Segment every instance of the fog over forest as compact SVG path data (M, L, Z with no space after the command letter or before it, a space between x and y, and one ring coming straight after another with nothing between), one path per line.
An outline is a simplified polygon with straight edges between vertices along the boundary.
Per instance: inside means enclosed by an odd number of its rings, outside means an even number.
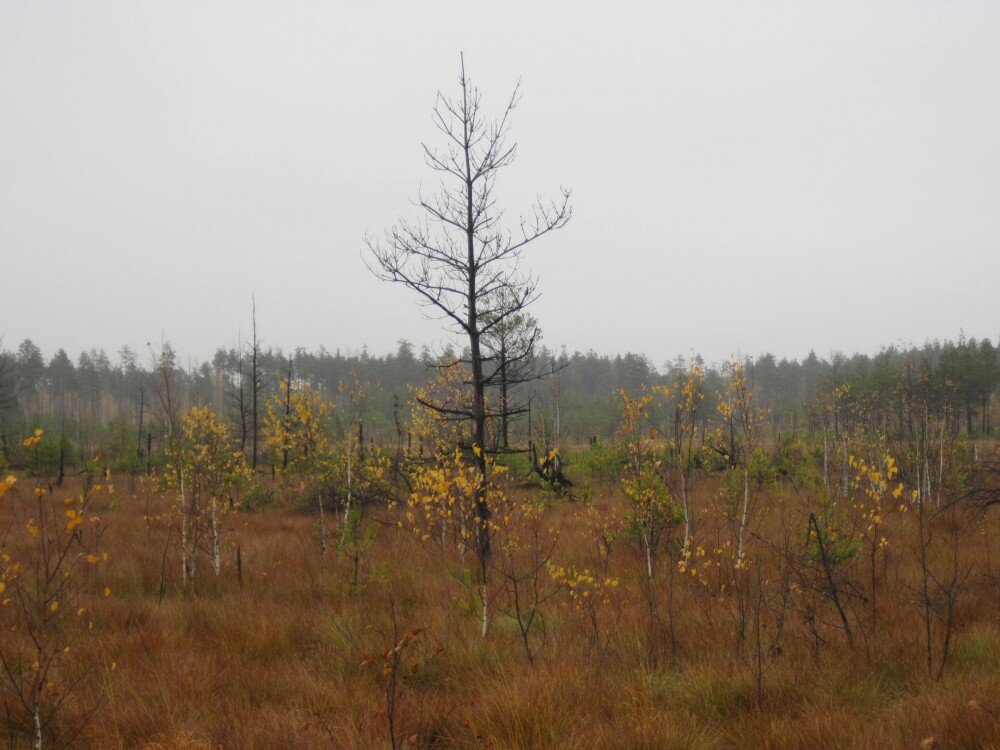
M400 217L413 219L418 188L434 189L420 143L440 143L430 115L436 92L453 90L462 51L490 116L500 113L518 79L523 97L511 121L520 154L498 183L500 203L512 228L536 199L573 189L574 219L525 258L525 268L539 275L541 296L533 308L550 347L610 354L645 353L655 364L694 350L713 362L771 351L779 358L863 352L958 337L996 337L994 281L1000 271L999 128L1000 49L992 42L1000 17L996 3L518 3L502 14L486 3L368 3L251 3L230 14L227 4L186 1L165 3L6 2L0 5L0 254L11 279L45 278L45 300L30 283L9 284L0 300L0 331L8 348L29 337L49 355L62 346L70 353L170 339L185 362L206 360L245 330L252 293L269 346L390 353L400 338L443 347L441 328L415 310L408 296L370 276L359 254L365 241Z

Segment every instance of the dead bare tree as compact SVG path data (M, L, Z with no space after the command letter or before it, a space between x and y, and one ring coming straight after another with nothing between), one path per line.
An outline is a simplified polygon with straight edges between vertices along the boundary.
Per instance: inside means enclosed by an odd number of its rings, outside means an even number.
M144 384L139 384L139 404L137 418L137 457L141 464L144 460L148 460L144 453L142 445L143 435L143 421L146 409L146 389Z
M542 378L549 374L548 370L537 367L536 348L542 335L535 317L523 310L515 314L503 316L497 324L489 328L482 338L487 373L485 379L487 388L497 391L498 401L496 408L490 410L499 421L499 428L495 431L496 450L507 452L512 450L510 442L510 427L513 420L527 412L527 402L519 400L519 386ZM497 303L491 306L500 311L505 311L508 306L517 302L505 287L499 291Z
M150 384L155 400L156 414L165 437L167 453L172 456L179 455L181 443L180 421L181 405L178 390L178 371L175 352L169 342L161 341L158 351L148 344L153 362ZM195 577L193 517L195 513L194 495L185 491L185 478L181 462L174 461L171 470L174 474L173 480L178 490L177 504L182 580L185 585Z
M287 369L285 375L285 388L283 408L283 424L286 432L290 429L292 420L292 403L293 381L293 360L291 354L287 361ZM283 471L288 468L289 456L289 449L287 445L282 449L282 462L281 467Z
M234 369L231 359L227 366L225 395L227 412L239 438L239 452L246 454L249 435L248 421L249 417L249 408L247 390L249 381L245 359L245 346L242 335L238 335L235 353L236 357Z
M257 331L255 298L252 296L252 334L251 339L247 344L250 357L250 410L251 432L250 438L251 446L251 470L256 472L258 460L258 448L260 432L262 393L265 384L261 367L261 355L260 342Z
M963 499L971 505L986 508L993 506L1000 506L1000 452L994 451L972 467L970 479L970 486Z
M480 479L475 498L477 529L475 543L484 589L490 554L489 509L485 500L489 471L485 453L488 418L485 393L490 382L483 339L521 313L538 297L537 280L519 269L524 249L537 239L566 225L571 216L570 192L563 188L559 199L549 202L537 201L528 217L522 217L516 234L503 224L503 211L497 207L495 189L498 175L515 161L518 146L510 140L510 120L519 100L519 83L499 118L489 119L482 108L480 91L467 76L462 56L457 97L438 92L432 119L444 137L445 147L422 146L427 166L440 176L439 186L430 196L420 192L415 203L423 213L416 222L399 221L380 238L366 237L367 265L377 278L401 284L416 293L429 314L444 320L455 334L468 339L467 356L454 360L469 366L471 398L469 404L427 405L447 419L468 420L475 463Z

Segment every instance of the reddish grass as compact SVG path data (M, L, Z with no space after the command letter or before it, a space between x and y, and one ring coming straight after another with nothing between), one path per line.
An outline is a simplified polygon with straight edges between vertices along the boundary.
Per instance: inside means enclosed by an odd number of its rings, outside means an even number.
M636 546L624 539L612 550L611 571L622 583L602 615L602 644L588 650L589 623L559 598L545 605L545 638L536 641L537 664L529 666L512 620L495 612L489 637L479 638L477 616L462 585L410 531L394 526L394 511L369 509L375 540L362 559L362 589L349 587L349 561L335 555L325 567L320 564L313 513L285 507L227 516L227 561L222 577L216 580L205 557L193 589L181 590L175 550L168 550L168 581L163 601L158 600L166 526L143 522L147 507L163 513L172 499L119 487L112 506L104 499L110 564L103 574L114 595L97 603L94 636L83 644L82 661L101 665L87 688L106 697L78 744L96 748L387 748L384 681L378 667L362 662L394 644L393 612L397 630L425 629L404 654L404 666L430 659L404 681L397 719L399 742L446 748L915 748L932 735L942 748L1000 748L1000 592L995 564L998 514L979 519L978 540L962 552L975 568L958 607L952 657L940 681L926 674L919 605L910 588L918 569L902 535L889 560L890 589L881 596L882 632L850 651L826 603L819 628L827 643L816 653L796 600L789 606L781 652L764 656L763 694L758 697L751 648L737 649L733 597L667 571L677 560L661 556L656 604L662 623L651 630L642 588L643 565ZM582 503L558 502L547 512L562 534L555 552L559 562L597 567L596 549L584 531ZM764 543L751 544L751 558L772 586L778 570ZM778 509L794 501L764 498L769 510L758 532L776 536ZM612 487L595 490L604 513L624 510ZM672 649L665 622L669 580L674 579ZM703 514L702 527L726 532L715 511ZM233 568L237 543L243 558L243 588ZM773 634L775 608L762 614L764 634ZM698 497L699 507L710 507L713 489ZM904 519L899 534L913 531Z

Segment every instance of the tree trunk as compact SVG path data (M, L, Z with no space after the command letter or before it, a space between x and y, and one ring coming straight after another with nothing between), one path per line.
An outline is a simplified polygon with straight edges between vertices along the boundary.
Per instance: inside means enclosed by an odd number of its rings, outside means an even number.
M681 491L685 526L684 543L684 547L687 548L691 541L693 533L692 513L689 506L687 482L686 469L683 465L681 468Z
M284 410L284 430L287 437L291 425L291 412L292 378L293 372L291 358L289 358L286 380L286 388ZM283 441L285 444L282 451L282 471L287 469L289 458L289 449L287 439Z
M220 538L220 528L218 516L217 500L213 497L211 501L211 523L212 545L212 562L214 571L217 577L221 574Z
M251 469L256 473L258 458L259 420L259 391L261 386L259 368L259 343L257 335L255 301L252 297L252 341L251 360L252 413L251 418L252 425L251 444L252 453L251 462Z
M651 586L653 579L652 541L651 538L647 535L644 541L646 561L647 580Z
M509 385L507 381L507 371L506 350L502 345L501 352L500 377L501 403L501 444L504 449L509 449Z
M828 442L826 429L824 427L823 432L823 474L824 488L829 496L828 458Z
M346 544L348 531L349 520L352 503L353 480L352 471L352 465L353 447L349 438L348 444L347 457L347 488L344 515L342 537L342 544Z
M42 731L39 707L36 700L34 707L33 715L34 731L34 750L42 750Z
M747 526L749 503L749 466L743 472L744 476L743 499L740 526L738 536L738 551L737 558L740 563L744 558L744 539Z
M321 560L326 563L328 547L323 495L322 490L318 495L319 522L321 551Z
M189 533L188 524L188 507L185 497L184 476L181 472L179 480L180 490L179 500L180 522L181 566L182 564L182 582L186 585L189 580L188 538Z
M488 592L487 583L484 577L481 589L482 599L482 604L481 637L485 638L488 632L489 619L488 614Z
M478 316L477 265L475 251L475 222L473 214L475 204L471 158L471 152L468 91L462 59L463 100L463 149L465 172L466 244L466 260L468 272L468 284L466 305L467 323L472 368L473 402L473 445L480 449L473 452L480 479L474 493L474 502L476 514L476 550L480 564L483 592L483 621L482 634L484 638L488 628L488 614L486 602L488 563L490 552L490 511L486 499L486 487L488 480L488 469L485 452L486 442L485 388Z

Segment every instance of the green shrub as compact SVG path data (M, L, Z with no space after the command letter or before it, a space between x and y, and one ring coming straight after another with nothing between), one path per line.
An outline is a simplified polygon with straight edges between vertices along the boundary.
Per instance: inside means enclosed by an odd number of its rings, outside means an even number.
M567 463L572 469L572 473L575 477L597 479L616 479L620 476L626 461L626 455L624 447L614 443L602 441L592 444L587 450L574 454Z
M257 479L250 482L243 494L241 498L241 507L246 510L253 511L275 506L279 503L279 496L274 486Z

